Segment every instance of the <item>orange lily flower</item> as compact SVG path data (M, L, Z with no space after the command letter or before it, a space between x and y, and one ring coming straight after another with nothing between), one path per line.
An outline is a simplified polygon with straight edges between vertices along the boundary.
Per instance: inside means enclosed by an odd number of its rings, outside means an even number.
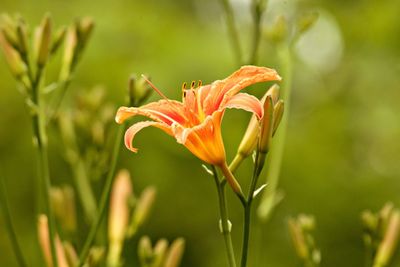
M176 138L177 142L182 144L197 157L203 161L210 164L220 166L225 163L225 151L221 134L221 124L223 115L226 108L232 108L243 109L247 111L252 112L260 119L263 115L263 107L259 100L254 96L244 93L240 93L240 90L255 83L277 80L282 80L275 70L263 67L249 66L244 66L224 80L218 80L208 85L200 86L194 89L194 82L189 90L183 87L183 98L182 102L167 99L158 89L154 88L164 99L139 107L120 107L116 116L116 122L123 123L127 118L139 115L145 116L153 120L139 122L130 127L126 132L125 137L125 144L132 152L137 152L137 148L133 147L132 142L135 135L142 129L149 126L153 126L161 129L168 134Z

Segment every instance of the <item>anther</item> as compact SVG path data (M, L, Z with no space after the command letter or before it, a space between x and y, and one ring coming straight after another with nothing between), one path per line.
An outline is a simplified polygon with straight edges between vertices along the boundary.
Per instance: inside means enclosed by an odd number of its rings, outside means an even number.
M195 87L195 81L192 81L191 84L191 89L194 89Z
M198 85L196 86L201 87L202 85L202 81L200 79L198 82Z

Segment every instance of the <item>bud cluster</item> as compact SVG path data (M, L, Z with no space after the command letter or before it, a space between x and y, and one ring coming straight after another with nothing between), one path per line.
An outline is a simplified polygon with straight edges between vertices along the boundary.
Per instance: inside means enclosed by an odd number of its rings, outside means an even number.
M388 265L396 249L399 238L400 228L400 211L394 207L392 203L386 203L382 209L377 213L372 213L371 211L367 210L362 213L361 217L364 228L364 232L363 237L366 248L370 251L370 257L374 267L383 267Z
M141 267L179 267L183 255L185 244L184 238L178 238L169 245L167 239L161 239L157 241L153 249L150 238L147 236L145 236L140 239L138 249L138 253Z
M315 221L313 216L301 214L295 218L290 218L288 221L289 232L291 237L294 248L299 259L303 262L304 266L311 267L316 267L320 265L321 257L320 251L317 248L313 237L311 232L315 229Z

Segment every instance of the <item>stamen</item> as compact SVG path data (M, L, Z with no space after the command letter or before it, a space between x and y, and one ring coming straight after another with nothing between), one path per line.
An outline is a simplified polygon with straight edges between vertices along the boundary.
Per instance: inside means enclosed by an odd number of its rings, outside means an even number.
M157 88L155 86L150 80L148 80L146 76L142 74L141 76L155 91L163 98L168 101L168 98Z
M202 81L200 79L198 82L198 85L196 86L201 87L202 85Z
M185 91L187 87L187 83L185 81L182 85L182 92L184 89Z
M195 81L192 81L191 84L191 89L194 89L195 87Z

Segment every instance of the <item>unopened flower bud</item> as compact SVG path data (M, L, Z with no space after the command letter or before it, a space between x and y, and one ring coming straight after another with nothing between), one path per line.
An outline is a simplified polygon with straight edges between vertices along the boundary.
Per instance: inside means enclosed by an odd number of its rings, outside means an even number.
M130 211L128 201L132 195L132 186L129 172L126 170L121 170L117 175L115 180L113 186L111 194L108 227L109 248L107 261L110 266L118 266L119 262L120 255L125 237L129 216Z
M17 26L15 20L12 18L7 14L2 14L1 17L1 31L5 39L14 49L19 50L19 42L17 32L16 30Z
M309 254L304 235L300 225L299 225L295 219L291 218L288 221L289 230L292 241L298 257L303 260L307 260L309 256Z
M102 262L103 259L105 254L105 248L103 247L92 247L89 252L87 260L87 266L98 266L100 262Z
M129 104L132 106L138 106L142 103L150 96L153 91L149 85L143 77L137 78L136 75L131 75L128 85L129 94Z
M312 216L304 214L300 214L297 219L300 226L302 230L308 232L314 230L315 226L315 218Z
M277 44L281 43L286 40L286 39L288 35L288 26L287 19L283 16L279 16L276 21L272 28L269 29L266 33L267 38L273 42L273 43Z
M363 225L368 232L375 232L377 229L378 223L378 219L371 211L367 210L365 211L363 211L361 215L361 218Z
M27 67L25 63L22 60L19 53L15 50L5 38L4 33L0 33L0 47L1 45L6 60L9 66L11 72L16 78L20 79L27 71Z
M77 262L78 264L79 259L76 251L72 244L69 242L64 242L63 244L65 253L66 255L67 263L68 261L69 266L76 266Z
M133 213L130 225L127 234L130 237L134 235L139 227L144 223L148 216L153 205L155 199L156 193L156 189L153 187L147 187L142 193L136 205L135 211Z
M48 229L48 220L46 215L42 214L38 216L38 237L39 241L46 263L48 267L52 267L53 266L53 262L51 253L50 242L50 237ZM55 238L55 242L56 250L58 261L58 266L61 267L69 267L64 250L63 246L57 234L56 234L54 238Z
M56 53L59 47L60 47L64 40L66 35L67 29L66 27L63 27L59 29L58 30L55 35L55 36L51 45L50 54L52 54Z
M75 201L75 197L73 189L71 186L66 185L62 187L55 187L51 188L50 193L51 203L53 207L54 212L62 227L65 231L70 232L74 232L76 229L76 216Z
M36 49L36 59L38 67L41 68L45 65L48 59L50 51L52 39L52 26L51 19L49 15L45 15L43 19L41 24L37 30L36 36L36 41L37 45Z
M305 14L298 19L296 25L297 23L297 28L298 34L301 34L305 32L311 28L315 23L317 21L318 17L319 16L317 12L313 12L311 13Z
M397 246L398 241L399 237L400 227L400 210L394 210L391 214L390 219L389 217L387 228L384 236L382 241L379 246L376 254L374 262L374 266L386 266L388 265Z
M283 117L284 111L284 104L283 100L279 100L275 105L274 107L273 118L273 127L272 136L274 136Z
M264 114L261 120L261 128L260 135L258 143L258 156L256 164L258 167L257 171L257 175L260 174L265 162L266 156L270 148L270 143L272 138L273 122L273 105L271 96L267 94L264 104Z
M21 55L26 55L28 52L28 35L26 26L25 22L21 19L19 19L16 30L18 38L18 43L19 51Z
M94 23L92 18L88 17L84 17L84 18L79 19L76 24L77 31L78 37L79 43L80 41L81 49L83 49L86 45L90 37L94 27Z
M159 266L161 267L161 265L163 262L165 258L168 248L168 241L165 239L160 239L156 244L154 247L153 256L153 261L152 266L158 267Z
M138 255L142 266L148 266L151 262L152 264L153 257L153 253L151 241L149 237L148 236L144 236L139 240L138 249Z
M179 238L172 242L165 261L164 267L177 267L179 266L184 252L185 246L185 241L183 238Z
M76 28L72 26L68 28L65 39L64 53L63 57L62 66L60 74L60 80L62 81L66 81L69 79L73 66L74 56L77 44L77 37Z

